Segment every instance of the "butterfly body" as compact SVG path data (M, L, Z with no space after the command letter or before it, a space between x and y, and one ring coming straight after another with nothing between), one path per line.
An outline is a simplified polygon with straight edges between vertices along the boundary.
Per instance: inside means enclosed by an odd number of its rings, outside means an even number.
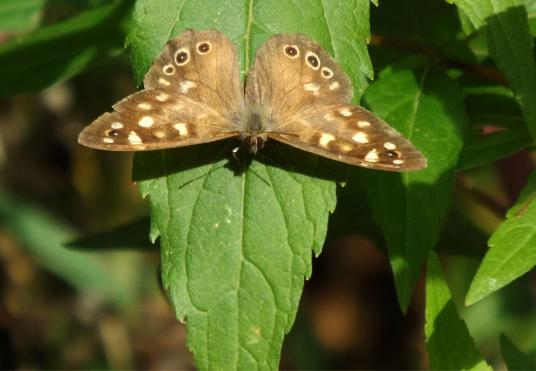
M244 88L241 82L237 55L234 45L220 32L213 30L197 31L189 30L167 43L163 51L155 60L144 80L145 89L126 98L114 105L114 112L102 115L79 135L79 143L93 148L117 151L139 151L169 148L205 143L237 136L249 152L257 153L267 141L272 139L315 154L353 165L393 171L417 170L426 167L426 159L412 144L394 129L364 108L351 104L352 91L351 82L331 56L320 46L306 36L297 34L282 34L272 37L258 50Z

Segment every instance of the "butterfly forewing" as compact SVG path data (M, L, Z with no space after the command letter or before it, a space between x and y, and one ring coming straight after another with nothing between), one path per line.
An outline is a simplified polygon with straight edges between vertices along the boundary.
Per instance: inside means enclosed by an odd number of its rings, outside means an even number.
M106 113L98 118L79 135L79 142L86 146L99 149L121 151L140 151L184 146L214 141L239 134L241 128L237 121L244 104L235 47L224 35L214 30L198 31L189 30L167 43L163 51L154 61L144 80L145 90L131 95L114 105L115 112Z
M273 37L257 52L254 64L248 78L246 90L246 101L255 103L267 110L266 129L269 137L303 150L349 164L378 169L396 171L416 170L426 167L426 160L414 146L394 129L365 109L350 104L352 92L351 82L329 54L306 36L282 34Z

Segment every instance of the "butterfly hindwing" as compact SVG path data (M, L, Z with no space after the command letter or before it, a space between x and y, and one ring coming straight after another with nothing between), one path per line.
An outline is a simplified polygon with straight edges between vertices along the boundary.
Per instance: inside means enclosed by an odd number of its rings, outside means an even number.
M337 104L328 106L312 107L297 114L279 127L280 133L269 134L270 137L300 149L335 160L358 166L392 171L415 170L426 167L426 160L418 150L405 138L393 128L362 107L349 104Z
M236 135L236 130L217 112L207 106L184 95L177 95L156 90L145 90L130 95L113 106L114 112L104 114L83 130L79 137L79 143L92 148L115 151L137 151L170 148L209 142Z

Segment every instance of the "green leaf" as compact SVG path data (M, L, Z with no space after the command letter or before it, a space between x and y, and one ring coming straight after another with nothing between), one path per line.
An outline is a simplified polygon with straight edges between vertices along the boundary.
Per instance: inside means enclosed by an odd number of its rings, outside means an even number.
M503 287L530 270L536 265L536 171L530 177L527 185L514 206L507 211L506 219L493 234L488 242L489 248L471 284L466 300L467 305L473 304Z
M523 353L505 336L501 335L500 339L501 347L501 351L505 362L507 366L509 371L520 370L536 370L536 362L531 358Z
M426 281L426 311L425 316L426 320L425 329L426 340L431 370L492 370L479 353L464 321L460 319L448 287L443 277L443 273L440 261L435 253L430 252Z
M0 32L17 32L26 31L36 26L40 22L41 13L45 0L2 0L0 3Z
M163 283L180 320L188 322L188 346L192 349L198 369L277 369L284 334L288 332L293 323L305 278L310 277L312 252L320 253L326 233L328 217L335 207L337 165L277 143L271 143L244 170L231 156L231 143L225 142L135 156L134 178L138 180L144 196L151 196L151 236L154 241L160 235ZM282 32L301 32L309 35L333 53L354 81L358 96L366 85L361 70L371 77L372 71L365 44L368 37L369 0L336 3L329 1L310 0L305 2L271 1L181 1L137 1L134 13L134 26L128 37L137 81L141 80L151 62L168 39L188 28L202 29L217 28L237 44L243 72L247 70L258 46L274 34Z
M506 157L528 146L532 143L530 134L523 122L523 117L518 105L510 92L506 93L506 88L497 91L480 91L476 92L466 91L465 101L471 125L465 132L463 148L458 165L458 169L467 169L492 163L499 159Z
M420 149L428 160L428 169L416 172L399 174L395 173L365 171L361 172L362 183L368 195L369 204L375 219L382 228L386 240L397 289L398 298L402 309L406 311L411 295L429 251L437 243L442 222L450 206L454 172L461 146L460 126L465 126L466 118L461 99L461 89L456 82L443 74L432 70L417 71L403 70L394 71L386 70L375 83L371 84L365 95L365 102L376 113L391 124Z
M67 79L85 70L91 66L118 54L122 50L125 22L129 15L129 11L131 6L129 1L115 2L111 4L102 6L85 12L64 22L43 28L31 34L9 42L0 46L0 96L12 95L27 91L39 90Z
M461 8L477 29L485 35L490 54L509 82L513 92L522 109L526 124L534 139L536 135L536 66L533 48L533 40L530 34L525 6L517 0L446 0Z

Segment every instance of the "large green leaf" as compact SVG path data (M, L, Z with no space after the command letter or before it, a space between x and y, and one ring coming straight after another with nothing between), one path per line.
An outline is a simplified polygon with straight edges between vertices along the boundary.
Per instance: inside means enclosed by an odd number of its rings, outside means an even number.
M128 18L131 6L129 1L115 1L110 4L101 6L83 13L66 21L41 29L31 34L9 42L0 46L0 96L14 95L21 92L39 90L67 79L83 71L89 67L121 52L125 34L125 22Z
M326 233L328 216L335 206L335 191L339 165L273 142L244 169L231 155L232 143L225 142L187 148L143 154L135 157L134 179L138 180L144 196L150 196L152 221L151 234L153 240L160 236L163 283L180 320L187 321L189 346L193 351L197 367L201 369L277 369L284 334L288 332L294 320L304 281L311 273L312 252L320 253ZM132 58L137 80L141 80L152 60L167 40L188 28L217 28L237 44L243 71L247 70L257 47L271 35L282 32L300 32L308 34L332 52L355 82L357 95L365 88L361 70L372 75L365 43L368 37L368 0L358 0L341 3L313 0L300 2L276 1L193 1L137 1L134 14L134 26L128 38L132 49Z
M369 87L364 98L368 106L413 142L424 154L428 160L428 168L417 172L408 173L362 172L362 182L368 195L370 206L375 219L382 227L388 247L392 268L394 273L399 301L403 310L407 309L413 289L429 251L437 243L442 222L450 206L454 172L461 146L460 126L465 125L466 119L461 99L461 89L456 82L443 74L432 70L414 71L404 69L396 71L388 70L381 74L379 79Z
M515 205L507 212L506 219L493 234L488 243L490 248L486 254L471 284L466 300L467 304L475 303L490 294L498 290L533 268L536 264L536 173L533 172L526 187L521 194Z
M15 32L26 31L36 26L40 19L41 13L45 0L2 0L0 3L0 32Z
M428 262L428 268L426 280L426 317L425 334L431 370L491 370L479 353L464 321L459 318L456 307L451 297L450 291L443 277L442 267L435 253L431 252Z
M530 34L527 17L527 10L521 1L515 0L447 0L448 2L456 4L469 18L474 26L485 35L490 54L509 82L514 94L522 109L526 123L533 138L536 138L536 64L533 49L533 40Z

